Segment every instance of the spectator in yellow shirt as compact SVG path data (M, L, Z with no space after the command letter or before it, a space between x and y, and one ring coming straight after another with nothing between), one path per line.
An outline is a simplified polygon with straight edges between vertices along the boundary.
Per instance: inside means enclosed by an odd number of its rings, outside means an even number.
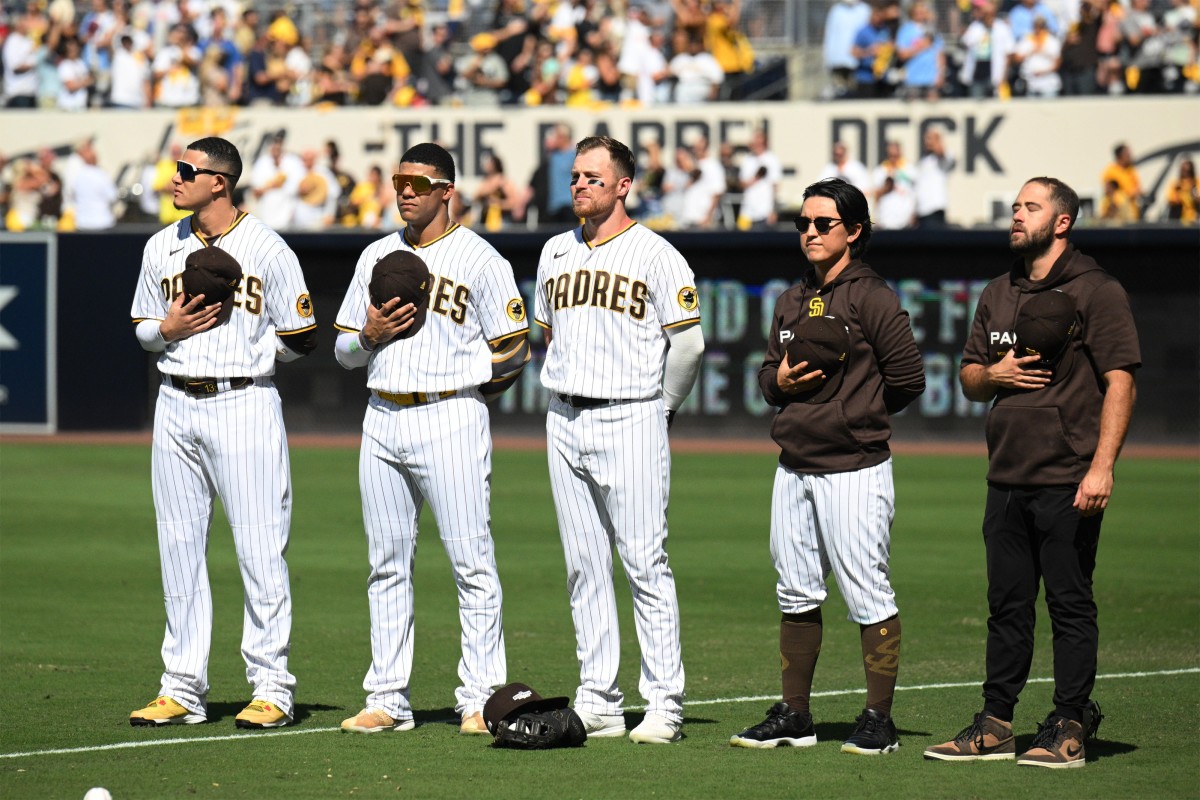
M1108 183L1114 182L1118 191L1127 198L1132 207L1133 217L1131 221L1138 221L1141 217L1141 203L1142 193L1139 175L1133 164L1133 159L1130 147L1125 143L1120 143L1114 149L1114 162L1108 165L1101 176L1101 183L1105 187L1106 195L1109 194Z
M163 156L157 163L155 169L153 189L159 197L159 220L164 226L179 220L191 214L191 211L177 209L174 204L173 178L177 171L177 163L183 152L181 145L177 143L172 143L168 154Z

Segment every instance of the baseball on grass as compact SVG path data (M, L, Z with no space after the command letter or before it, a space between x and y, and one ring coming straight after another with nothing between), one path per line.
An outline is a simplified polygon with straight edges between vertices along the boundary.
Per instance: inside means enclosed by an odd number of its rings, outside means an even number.
M87 791L82 800L113 800L111 794L106 788L100 787L93 787Z

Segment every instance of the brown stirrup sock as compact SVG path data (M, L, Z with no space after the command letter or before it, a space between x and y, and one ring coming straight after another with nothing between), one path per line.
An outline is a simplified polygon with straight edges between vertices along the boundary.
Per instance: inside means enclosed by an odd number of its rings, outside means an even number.
M890 715L897 678L900 657L901 625L898 615L878 623L860 626L860 633L867 687L867 708Z
M783 614L780 626L780 646L783 701L794 711L808 713L810 709L810 696L815 667L821 648L823 628L820 607L801 614Z

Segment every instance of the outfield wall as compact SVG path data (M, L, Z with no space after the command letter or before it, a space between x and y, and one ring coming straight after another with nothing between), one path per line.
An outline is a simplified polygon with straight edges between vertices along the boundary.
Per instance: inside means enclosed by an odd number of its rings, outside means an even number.
M148 430L158 372L134 339L129 314L142 249L152 229L105 234L73 234L57 236L57 303L53 327L58 430ZM668 235L696 270L707 346L702 374L675 429L682 436L766 436L770 412L759 396L756 379L775 297L795 279L803 264L794 233ZM1074 241L1119 278L1130 293L1145 362L1139 376L1139 401L1131 440L1152 443L1200 444L1200 232L1195 230L1140 228L1078 231ZM965 401L957 384L958 359L981 287L1010 264L1003 231L950 231L932 235L915 231L881 232L873 239L867 260L893 283L910 315L925 360L928 390L894 422L898 439L978 440L986 406ZM277 376L290 432L350 433L359 429L366 399L365 372L344 370L333 360L333 322L360 250L376 236L372 234L293 234L286 237L303 264L321 328L319 351L296 363L280 365ZM15 348L0 336L0 422L12 421L10 399L33 385L12 356L46 338L43 323L26 312L35 295L18 293L0 308L0 332L11 335ZM519 383L494 405L493 424L498 433L530 433L542 429L547 398L537 379L544 346L534 326L534 359ZM511 262L531 309L537 258L546 235L501 234L488 237ZM0 292L14 281L13 261L0 241Z
M144 164L157 158L173 142L184 143L214 132L235 142L249 163L278 129L288 131L288 149L320 148L329 138L338 141L345 170L360 178L373 163L389 172L409 145L422 141L440 141L455 155L460 187L469 194L479 178L483 156L490 151L500 155L512 180L525 184L538 162L545 131L558 122L569 122L576 137L606 132L640 149L652 137L661 141L668 166L674 147L703 132L715 146L726 141L743 148L753 127L765 126L786 171L779 198L784 205L797 204L804 187L819 177L835 140L846 141L853 156L870 166L881 162L886 141L897 140L909 160L916 161L925 129L938 128L959 164L949 178L949 219L960 225L988 224L1004 213L1021 183L1033 175L1053 175L1072 185L1089 206L1101 195L1100 175L1118 141L1130 144L1147 193L1155 196L1149 219L1161 218L1164 180L1176 174L1179 160L1187 154L1200 154L1200 104L1191 96L1143 96L1001 101L958 99L931 103L890 100L864 101L735 103L591 111L558 108L286 109L271 108L69 112L5 110L3 151L11 160L49 146L65 153L84 136L94 136L100 165L112 173L126 192L138 182Z

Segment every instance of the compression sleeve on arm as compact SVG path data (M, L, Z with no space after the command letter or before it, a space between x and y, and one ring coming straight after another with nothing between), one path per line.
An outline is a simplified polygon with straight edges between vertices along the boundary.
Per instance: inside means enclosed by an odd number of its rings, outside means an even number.
M136 323L135 332L138 340L143 349L149 352L161 352L165 350L167 342L163 337L161 331L162 320L154 319L146 319Z
M371 352L363 347L357 331L341 331L338 336L335 345L335 358L345 369L352 369L365 366L369 360Z
M666 329L671 344L666 355L663 385L663 392L666 408L670 410L678 410L691 390L701 365L704 348L703 336L701 326L697 324L681 329Z

